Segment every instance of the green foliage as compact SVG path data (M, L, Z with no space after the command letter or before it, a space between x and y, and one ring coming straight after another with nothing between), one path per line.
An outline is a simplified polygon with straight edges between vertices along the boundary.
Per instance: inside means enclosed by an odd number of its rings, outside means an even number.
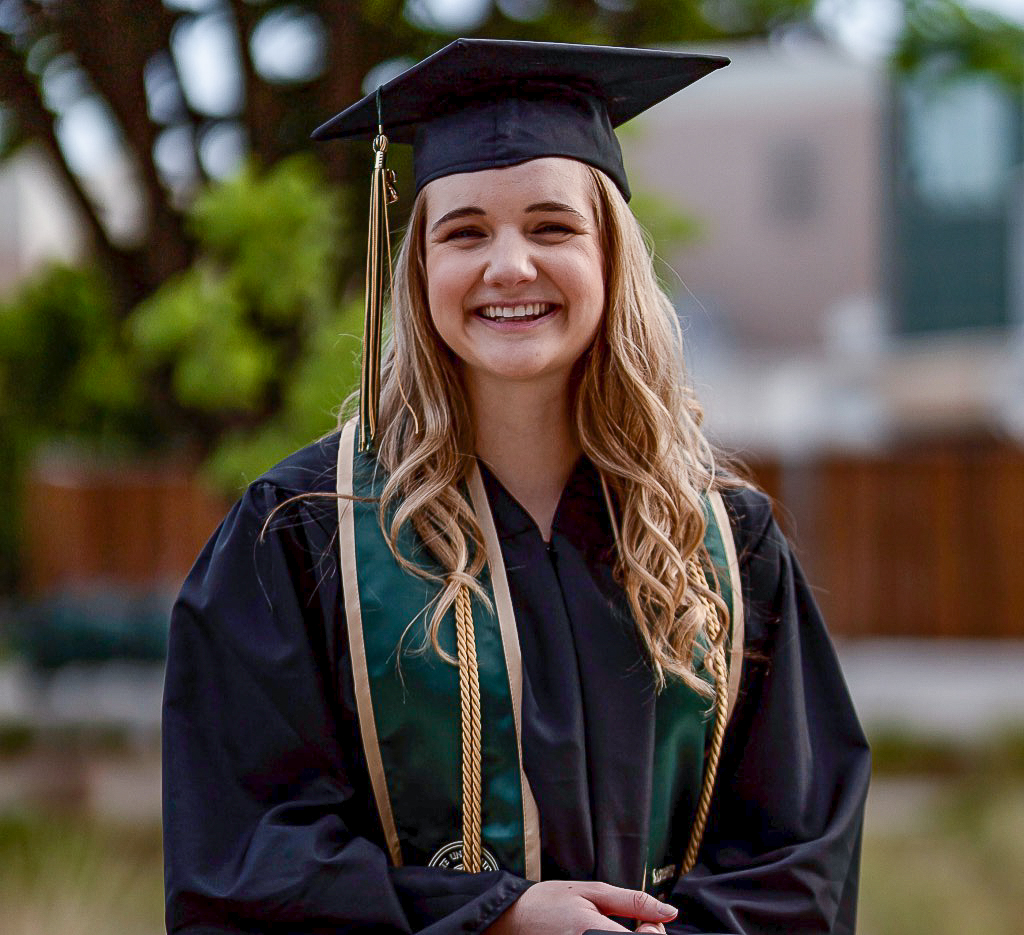
M1019 94L1024 86L1024 26L989 11L969 8L956 0L907 0L905 8L905 27L902 40L894 56L895 65L903 71L915 71L924 68L950 78L977 73L988 74L1002 82L1013 92Z
M234 293L268 323L290 326L310 308L321 308L333 300L335 278L331 269L339 251L342 198L325 187L322 174L311 156L296 156L281 162L261 176L251 164L227 183L206 190L189 210L188 227L203 253L220 266Z
M298 365L285 391L280 411L256 428L230 430L221 439L206 463L208 477L215 487L227 493L235 493L258 473L298 448L331 430L336 424L336 411L358 382L362 324L362 303L352 303L321 324L310 340L308 353Z
M186 219L198 248L192 265L162 285L122 323L105 279L93 270L54 267L29 282L0 309L0 484L16 490L29 453L40 443L60 439L81 442L91 448L148 451L183 445L205 457L211 478L219 489L232 492L248 477L334 427L334 411L357 381L362 308L336 302L338 257L344 243L339 221L343 201L310 157L286 159L262 174L251 166L229 182L210 187L197 198ZM17 576L18 515L10 508L0 515L0 590L10 589Z
M130 348L123 339L106 282L93 271L54 266L27 283L18 294L0 308L0 433L15 447L57 434L87 437L120 445L126 440L149 442L146 421L138 411L144 395L141 373Z
M220 410L258 411L262 406L267 388L274 375L275 363L272 341L261 333L230 274L224 275L201 261L180 275L171 279L136 311L129 323L131 336L143 357L150 365L169 364L172 370L173 389L178 402L187 408L216 412Z
M187 270L167 282L135 310L127 325L135 347L154 373L166 372L174 401L185 413L197 415L209 436L198 440L209 453L208 469L217 487L231 492L258 471L333 427L332 411L355 384L361 309L337 306L337 267L343 238L339 223L342 205L338 193L326 185L315 162L303 156L286 159L263 174L250 167L230 181L203 192L188 213L188 226L198 246L198 256ZM355 335L347 346L340 335Z
M198 258L189 269L168 281L137 309L129 320L129 330L138 349L151 364L170 366L176 398L185 407L215 413L227 411L265 415L285 372L321 322L328 318L335 285L332 264L338 238L334 221L338 214L335 196L326 190L311 160L297 156L281 163L262 177L250 167L225 184L208 189L196 200L187 220L198 245Z
M15 138L15 118L10 109L0 102L0 161L4 160L10 155L14 148Z
M968 746L956 738L923 735L900 729L886 729L873 732L870 738L874 774L889 777L911 776L925 774L936 776L961 776L1014 777L1018 780L1024 778L1024 730L1018 727L1000 730L991 734L974 737Z

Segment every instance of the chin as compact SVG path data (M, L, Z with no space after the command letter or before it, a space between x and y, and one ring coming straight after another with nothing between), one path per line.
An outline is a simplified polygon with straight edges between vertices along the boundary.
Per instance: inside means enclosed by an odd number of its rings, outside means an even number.
M500 359L476 364L467 368L491 379L517 383L527 383L535 381L542 381L565 375L571 370L571 366L559 361L518 360L514 357L505 356Z

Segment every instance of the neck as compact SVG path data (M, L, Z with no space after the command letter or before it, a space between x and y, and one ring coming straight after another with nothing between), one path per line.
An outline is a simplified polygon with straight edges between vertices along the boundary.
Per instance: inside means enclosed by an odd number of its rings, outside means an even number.
M565 485L580 454L580 448L571 419L567 379L557 381L520 383L475 381L467 389L475 426L476 453L501 483L533 518L545 540L550 538L553 517Z

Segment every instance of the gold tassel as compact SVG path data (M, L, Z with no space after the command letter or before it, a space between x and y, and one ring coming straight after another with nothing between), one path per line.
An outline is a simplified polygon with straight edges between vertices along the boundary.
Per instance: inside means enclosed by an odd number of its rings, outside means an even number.
M456 637L459 677L460 709L460 722L462 742L462 795L463 869L469 873L480 873L482 868L482 749L480 685L474 626L469 589L464 585L457 590L455 606Z
M711 744L707 757L701 791L688 845L679 872L681 877L687 875L694 867L706 827L729 714L728 697L728 666L726 654L727 633L717 607L703 592L708 589L707 578L698 559L692 555L687 564L688 576L696 594L705 606L707 626L706 632L710 644L707 649L705 665L713 675L715 683L715 697L714 701L715 719Z
M360 427L360 449L367 452L373 448L377 431L380 389L380 364L385 287L384 266L386 261L388 283L391 279L392 264L387 206L397 200L394 172L385 167L388 140L379 124L378 134L372 143L375 157L371 183L364 314L364 334L361 372L359 417ZM380 113L380 95L378 90L378 116Z

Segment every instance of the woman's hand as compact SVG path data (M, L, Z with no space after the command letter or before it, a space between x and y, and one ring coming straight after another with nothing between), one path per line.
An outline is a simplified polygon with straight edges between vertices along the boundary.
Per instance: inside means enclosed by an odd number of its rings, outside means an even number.
M486 930L486 935L579 935L588 930L613 931L630 931L611 920L609 916L630 918L646 924L636 930L646 932L664 932L663 923L672 919L678 910L641 891L626 889L601 883L562 881L544 881L531 887Z

